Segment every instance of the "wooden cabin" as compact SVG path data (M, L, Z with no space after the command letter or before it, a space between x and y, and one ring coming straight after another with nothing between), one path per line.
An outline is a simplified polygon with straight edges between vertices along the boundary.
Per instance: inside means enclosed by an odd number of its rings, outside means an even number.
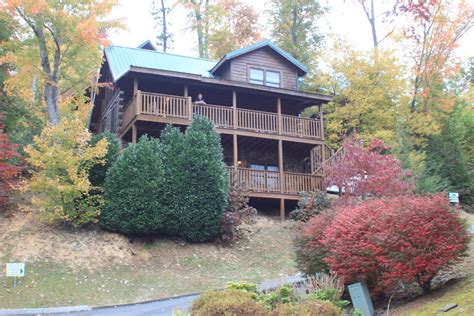
M237 179L245 183L251 192L251 204L258 205L267 204L279 210L281 219L285 219L285 210L290 211L298 199L300 191L324 190L321 164L333 153L324 145L323 117L322 106L331 100L330 96L299 91L300 80L307 72L307 68L289 54L271 42L265 40L229 53L217 61L158 52L149 41L136 48L110 46L105 49L105 61L101 69L101 82L111 84L103 85L94 101L94 106L90 127L91 131L97 133L107 130L117 133L124 146L135 142L143 134L158 136L167 123L184 128L191 123L193 116L202 115L212 120L221 139L230 180ZM319 106L319 114L312 118L305 118L300 115L309 106ZM197 99L200 93L203 98L202 102Z

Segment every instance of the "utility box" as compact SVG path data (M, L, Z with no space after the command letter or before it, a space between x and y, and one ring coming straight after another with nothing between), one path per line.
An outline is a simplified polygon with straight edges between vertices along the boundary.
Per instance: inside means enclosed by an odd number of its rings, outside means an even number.
M362 283L354 283L356 284L349 285L348 288L351 299L353 306L362 312L366 316L374 316L374 309L372 301L366 284Z

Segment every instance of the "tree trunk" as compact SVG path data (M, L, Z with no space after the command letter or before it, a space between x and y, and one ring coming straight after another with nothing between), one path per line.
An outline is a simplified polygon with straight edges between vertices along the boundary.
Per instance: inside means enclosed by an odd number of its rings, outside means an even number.
M164 0L161 0L161 7L163 22L162 35L163 33L163 52L165 52L166 54L167 49L167 45L168 37L167 28L166 11L165 4Z

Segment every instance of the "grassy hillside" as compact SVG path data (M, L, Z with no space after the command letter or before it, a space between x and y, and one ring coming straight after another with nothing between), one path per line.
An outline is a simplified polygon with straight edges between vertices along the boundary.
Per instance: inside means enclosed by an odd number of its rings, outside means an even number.
M255 225L249 227L244 239L230 248L215 244L189 244L177 239L137 239L130 245L125 237L97 230L80 230L73 232L40 222L29 212L18 212L11 216L0 215L0 262L3 269L6 262L22 261L26 262L26 277L21 280L16 288L12 287L13 280L5 277L3 272L0 278L0 308L37 307L71 305L101 305L127 303L160 298L223 287L230 280L248 280L254 282L293 274L296 272L291 245L292 223L282 225L275 220L260 217Z

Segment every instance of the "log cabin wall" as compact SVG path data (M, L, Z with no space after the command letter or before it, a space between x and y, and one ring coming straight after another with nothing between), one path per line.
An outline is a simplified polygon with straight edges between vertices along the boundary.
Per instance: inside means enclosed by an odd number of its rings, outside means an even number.
M237 57L229 61L230 66L222 72L222 78L224 79L236 81L249 82L249 69L254 68L266 70L276 71L280 73L280 88L293 90L297 90L297 80L298 76L296 67L277 54L271 49L267 47L258 49Z

